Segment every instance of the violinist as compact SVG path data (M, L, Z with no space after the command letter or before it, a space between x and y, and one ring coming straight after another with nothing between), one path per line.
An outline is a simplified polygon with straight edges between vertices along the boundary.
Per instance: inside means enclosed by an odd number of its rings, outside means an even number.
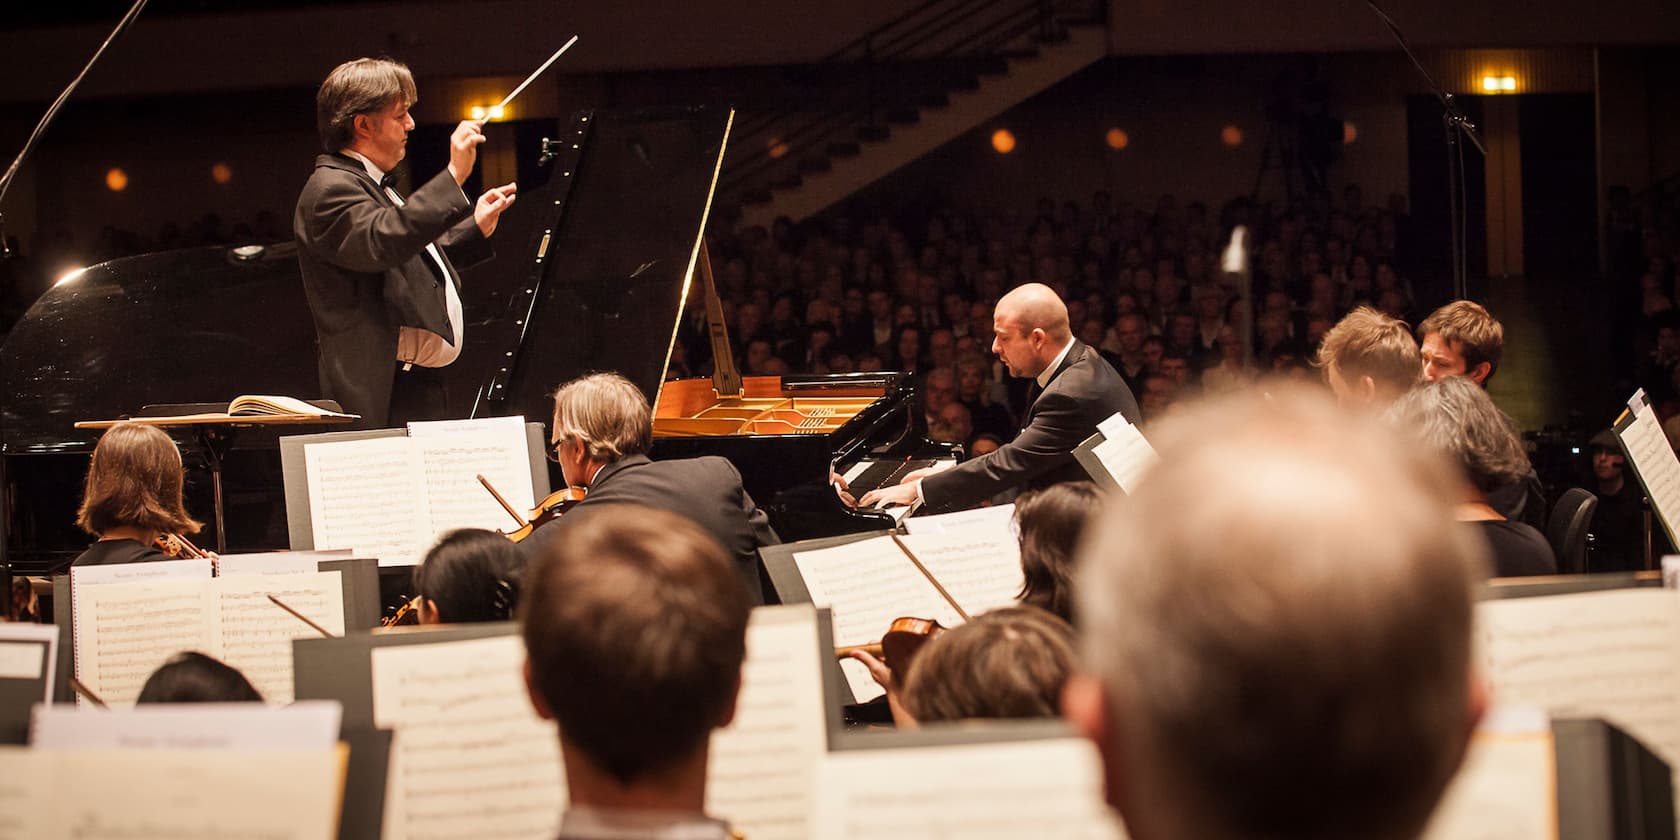
M519 548L504 535L493 531L467 528L448 532L432 547L413 574L413 586L419 600L417 611L419 624L495 622L513 620L524 574L525 558Z
M754 603L763 603L757 556L758 547L780 543L763 512L744 489L739 472L728 460L715 456L654 462L647 455L652 443L652 414L646 397L631 381L615 373L596 373L568 382L557 391L551 434L553 453L569 486L587 488L587 496L562 517L562 522L578 516L587 519L614 505L639 504L671 511L691 520L718 541L732 557ZM520 543L530 557L538 557L545 543L554 538L555 525L538 528L531 538Z
M76 524L99 539L72 562L74 566L116 564L171 559L156 546L160 536L194 534L200 530L202 524L190 517L182 506L183 468L180 452L170 436L155 427L129 421L112 426L101 438L91 458Z

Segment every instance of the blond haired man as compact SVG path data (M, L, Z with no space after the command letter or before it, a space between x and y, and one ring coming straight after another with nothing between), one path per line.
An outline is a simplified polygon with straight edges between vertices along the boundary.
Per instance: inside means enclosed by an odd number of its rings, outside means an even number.
M1315 363L1321 368L1332 391L1344 406L1381 410L1417 383L1421 364L1418 346L1406 324L1369 307L1361 306L1352 311L1326 333L1318 349Z
M1114 500L1079 554L1082 668L1064 693L1064 713L1098 745L1107 773L1107 792L1135 840L1259 838L1398 840L1417 837L1459 764L1486 697L1471 656L1473 595L1485 568L1485 549L1476 534L1451 519L1457 484L1444 464L1421 455L1367 417L1350 417L1320 395L1282 390L1269 399L1255 392L1213 401L1163 423L1153 437L1162 459L1136 493Z

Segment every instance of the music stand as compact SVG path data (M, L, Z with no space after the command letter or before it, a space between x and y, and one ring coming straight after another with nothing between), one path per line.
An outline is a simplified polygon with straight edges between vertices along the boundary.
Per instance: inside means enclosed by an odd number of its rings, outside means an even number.
M352 422L355 417L308 414L234 415L226 413L224 405L224 411L156 416L140 416L124 420L79 421L73 425L78 429L105 430L123 421L171 429L182 429L195 435L211 472L217 554L227 552L224 522L224 508L222 478L222 462L231 444L234 430L241 428L339 424Z

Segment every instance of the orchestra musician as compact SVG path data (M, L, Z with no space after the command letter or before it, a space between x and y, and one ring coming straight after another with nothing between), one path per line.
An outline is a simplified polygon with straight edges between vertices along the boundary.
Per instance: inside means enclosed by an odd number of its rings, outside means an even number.
M920 470L909 473L899 485L869 491L859 501L861 505L922 503L931 510L969 508L1009 488L1042 488L1055 483L1089 478L1072 455L1073 448L1096 432L1097 424L1118 412L1133 424L1141 419L1136 400L1123 379L1097 351L1072 337L1066 305L1049 286L1030 282L1006 293L995 306L993 350L1013 376L1031 378L1026 425L1015 438L995 451L939 472Z
M526 557L507 536L494 531L464 527L445 534L427 553L422 563L414 568L413 587L418 599L417 615L419 624L494 622L512 620L517 606Z
M106 430L96 446L89 465L82 502L77 514L77 525L97 538L96 542L73 561L72 566L104 565L171 559L155 545L161 534L195 534L203 527L184 510L182 497L184 479L181 455L174 441L157 427L125 421Z
M195 651L184 651L176 654L152 673L144 683L136 700L140 704L163 703L201 703L264 702L261 694L239 670L217 659Z
M391 184L391 172L405 158L407 137L415 124L409 112L418 95L410 69L393 60L361 58L339 65L325 79L317 92L317 125L324 150L299 197L293 223L305 293L318 332L320 381L325 395L361 417L360 426L374 428L448 416L447 394L440 369L457 359L463 342L463 315L455 260L465 265L490 257L488 241L500 216L516 200L514 183L489 190L472 203L461 189L476 163L477 147L485 141L481 120L460 122L449 139L449 166L405 198Z
M524 676L531 702L540 716L557 721L569 804L562 821L560 838L680 837L695 840L728 840L729 825L704 815L705 792L711 733L732 721L741 684L750 601L727 553L695 523L668 511L622 504L598 509L586 518L570 513L544 529L560 533L533 558L528 596L519 610L527 657Z
M596 373L568 382L556 392L551 436L555 457L569 486L587 488L587 496L568 511L561 519L588 518L609 507L630 503L670 510L696 523L721 544L732 558L754 604L763 603L757 548L780 543L764 511L760 510L742 485L740 474L731 462L719 456L653 461L647 455L652 443L652 415L647 399L631 381L616 373ZM554 525L540 527L523 543L534 558L554 536Z

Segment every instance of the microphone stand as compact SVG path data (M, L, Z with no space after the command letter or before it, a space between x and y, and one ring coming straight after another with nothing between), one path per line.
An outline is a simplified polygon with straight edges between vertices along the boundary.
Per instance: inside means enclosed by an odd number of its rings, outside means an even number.
M1413 51L1396 23L1372 0L1365 1L1393 36L1441 104L1447 156L1450 239L1454 296L1458 299L1468 299L1466 245L1467 227L1466 188L1462 142L1467 139L1485 158L1487 151L1477 128L1457 106L1455 98L1444 90L1429 73Z
M64 104L106 51L130 26L149 0L136 0L133 5L96 51L87 63L52 103L29 136L20 152L0 178L0 208L3 208L5 196L15 179L18 172ZM0 212L0 260L11 256L4 234L3 212Z

